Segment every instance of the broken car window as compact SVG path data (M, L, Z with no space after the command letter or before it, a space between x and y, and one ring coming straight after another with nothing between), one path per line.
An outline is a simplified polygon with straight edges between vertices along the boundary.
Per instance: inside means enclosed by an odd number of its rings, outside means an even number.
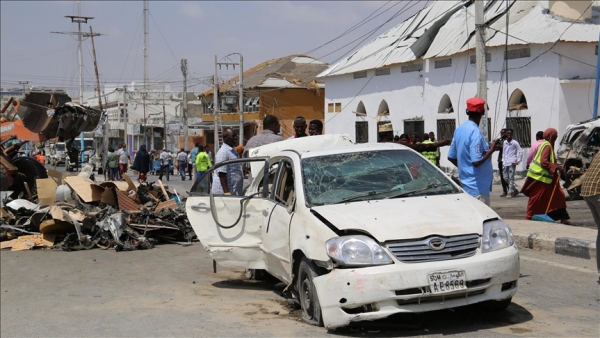
M311 206L340 203L344 200L350 200L354 201L390 198L403 192L418 191L405 197L429 195L448 194L458 191L443 174L438 171L430 162L409 150L383 150L379 151L337 154L303 159L302 163L306 201Z

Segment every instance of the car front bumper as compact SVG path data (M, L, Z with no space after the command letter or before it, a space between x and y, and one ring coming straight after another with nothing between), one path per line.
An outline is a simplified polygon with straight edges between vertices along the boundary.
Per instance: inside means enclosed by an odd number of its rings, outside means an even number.
M461 259L421 263L403 263L396 261L392 264L374 267L335 269L328 274L317 277L313 280L321 306L325 326L330 329L347 325L351 322L382 319L397 313L416 313L463 306L490 300L503 300L512 297L517 291L517 284L520 268L518 248L514 246L485 254L479 252L474 256ZM428 275L433 273L458 270L466 273L467 289L434 294L430 293Z

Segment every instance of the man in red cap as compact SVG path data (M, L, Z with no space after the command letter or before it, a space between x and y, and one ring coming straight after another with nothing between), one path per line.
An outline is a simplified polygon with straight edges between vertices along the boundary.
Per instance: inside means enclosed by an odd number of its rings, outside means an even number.
M462 187L466 192L488 205L490 205L490 195L493 178L493 168L490 158L494 151L498 150L500 145L494 142L491 148L483 137L479 129L479 125L485 111L485 101L480 98L472 98L467 101L467 113L469 120L456 129L450 147L448 155L448 160L458 167L459 177L462 183Z

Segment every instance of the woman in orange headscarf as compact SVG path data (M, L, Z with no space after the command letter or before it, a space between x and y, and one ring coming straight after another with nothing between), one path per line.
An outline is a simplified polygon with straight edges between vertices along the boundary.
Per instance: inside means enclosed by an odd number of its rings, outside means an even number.
M540 145L528 171L526 180L521 190L522 193L529 198L525 219L530 219L537 214L546 214L555 220L559 220L564 224L571 224L568 220L570 218L566 210L566 199L563 191L560 185L560 172L562 169L556 162L556 158L554 150L554 144L557 138L558 134L557 130L553 128L548 128L543 133L544 142Z

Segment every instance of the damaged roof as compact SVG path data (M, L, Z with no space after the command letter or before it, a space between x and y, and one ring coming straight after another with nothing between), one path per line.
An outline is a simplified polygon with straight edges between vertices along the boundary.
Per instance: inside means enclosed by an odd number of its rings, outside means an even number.
M278 88L282 87L291 88L324 88L324 81L315 77L330 66L326 63L309 56L301 54L296 54L276 59L272 59L259 64L245 71L243 81L244 89L267 88ZM231 88L235 89L238 86L239 76L237 76L220 85L220 91L226 91ZM214 88L210 88L199 95L202 96L213 95Z
M391 29L320 74L319 77L340 75L414 61L418 59L448 56L475 49L475 6L468 1L441 1L437 0L400 24ZM599 26L597 7L592 7L592 21L570 21L554 15L547 9L548 1L508 0L508 15L509 19L508 30L508 45L546 44L558 41L577 42L597 42ZM491 47L505 45L507 1L488 0L485 7L486 35L486 46Z

